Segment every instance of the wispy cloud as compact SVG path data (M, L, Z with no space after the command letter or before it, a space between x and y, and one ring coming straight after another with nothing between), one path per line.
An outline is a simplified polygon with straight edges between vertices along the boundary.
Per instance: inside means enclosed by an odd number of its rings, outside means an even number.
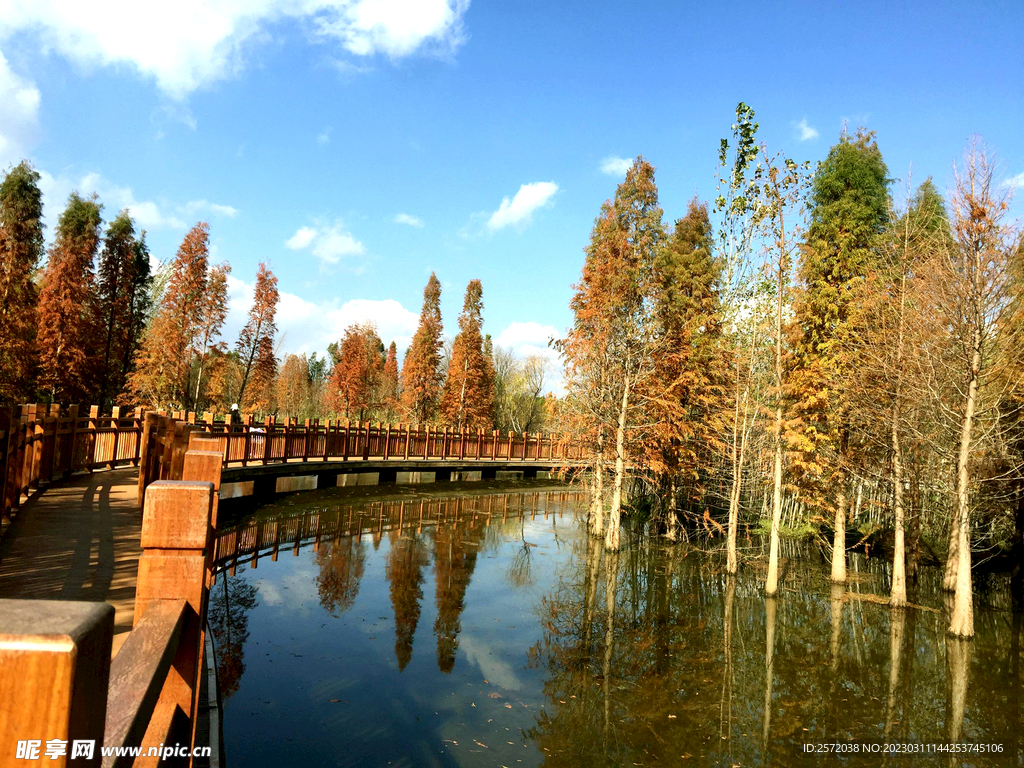
M234 218L238 212L233 206L211 203L205 200L197 200L195 201L190 201L183 206L181 210L185 213L190 214L205 212L209 212L213 214L230 218Z
M819 133L816 129L809 125L806 118L802 118L800 121L794 124L800 141L806 141L815 139L819 137Z
M1011 189L1017 189L1024 188L1024 172L1023 172L1004 180L1003 185Z
M417 53L450 55L467 40L462 21L470 0L309 0L297 4L288 0L260 0L256 2L188 2L168 4L133 3L130 13L99 13L85 4L56 0L0 3L3 24L0 28L0 40L30 35L44 48L83 66L129 67L145 78L152 79L163 93L180 102L192 92L241 73L252 49L270 39L268 27L283 20L296 19L311 28L314 38L343 54L360 60L380 54L394 61Z
M617 177L623 177L633 163L632 159L613 156L608 156L601 161L601 172L607 175Z
M299 228L284 244L290 250L308 250L324 264L338 264L345 256L361 255L365 253L365 246L351 235L340 221L327 226L304 226Z
M559 188L555 182L536 182L522 185L513 198L504 197L499 208L491 214L487 222L487 227L493 231L498 230L511 225L525 223L529 221L534 211L548 204Z
M322 131L317 137L317 143L322 146L327 144L330 140L330 134L333 129L329 126Z
M19 162L28 152L34 144L38 134L40 101L40 92L34 83L18 75L11 70L4 56L0 52L0 105L0 156L0 169L5 169L7 165Z
M394 299L378 300L355 299L342 303L335 299L324 303L312 302L287 291L281 291L276 317L283 354L322 354L329 344L340 339L345 329L355 323L370 321L374 323L382 340L387 344L394 340L401 351L407 348L418 325L419 316ZM232 275L228 277L229 313L224 332L225 339L235 337L243 326L253 299L254 283L244 281Z
M423 228L425 224L423 220L416 216L404 213L399 213L393 219L394 223L402 224L417 228Z

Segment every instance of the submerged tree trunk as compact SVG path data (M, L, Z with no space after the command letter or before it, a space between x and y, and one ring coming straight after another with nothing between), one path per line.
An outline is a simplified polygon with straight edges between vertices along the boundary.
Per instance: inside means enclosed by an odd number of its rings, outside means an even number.
M610 511L608 517L605 544L607 550L617 551L620 546L620 521L622 497L622 489L625 466L625 429L630 393L628 378L624 384L616 430L616 448L613 491Z
M897 719L896 715L904 639L904 633L906 617L906 611L891 611L890 616L890 664L888 694L886 708L886 718L883 733L884 740L890 740L892 727Z
M598 435L598 449L594 472L594 479L590 512L589 529L591 535L599 537L604 534L604 502L603 498L604 492L603 482L604 476L604 429L601 428Z
M770 727L772 711L772 698L774 674L774 641L777 605L775 597L770 596L765 599L766 617L766 649L765 653L766 665L766 675L763 728L762 739L766 753L770 737Z
M845 468L837 473L835 526L832 558L831 579L833 583L842 584L847 581L846 554L846 537L847 477Z
M946 645L950 710L947 716L947 722L948 726L947 737L948 742L953 743L959 742L961 738L972 651L972 643L960 638L947 638ZM959 765L961 761L957 760L954 764Z
M772 508L769 561L765 590L767 595L774 596L778 589L778 578L779 542L782 508L782 440L781 436L782 422L782 406L780 402L776 409L775 426L775 441Z
M606 622L605 645L603 667L604 709L604 732L606 747L610 731L611 717L611 665L614 647L614 637L617 578L619 561L619 553L615 550L608 554L606 561Z
M729 575L726 579L726 585L723 616L723 649L725 662L723 672L722 695L720 705L720 736L723 741L731 739L732 713L733 671L732 635L733 629L733 608L736 585L735 576Z

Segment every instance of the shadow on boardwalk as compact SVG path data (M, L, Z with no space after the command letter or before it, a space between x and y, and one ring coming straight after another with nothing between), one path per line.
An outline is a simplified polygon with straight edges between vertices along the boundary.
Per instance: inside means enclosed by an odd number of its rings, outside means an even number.
M0 598L106 601L115 607L115 653L132 625L138 561L140 555L141 513L137 505L137 468L122 468L74 477L70 480L56 483L24 504L0 545Z

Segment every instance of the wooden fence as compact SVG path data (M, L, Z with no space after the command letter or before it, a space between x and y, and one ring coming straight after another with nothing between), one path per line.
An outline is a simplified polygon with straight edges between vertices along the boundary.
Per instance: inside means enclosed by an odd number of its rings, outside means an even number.
M128 414L115 407L110 416L101 416L97 406L90 407L87 415L83 415L77 405L62 409L59 405L28 405L0 408L0 517L7 517L19 506L21 497L56 479L67 477L73 472L122 465L138 465L140 459L143 412L140 408Z
M112 661L113 608L107 604L53 601L0 600L0 699L6 704L0 716L0 765L83 765L124 766L191 765L199 706L199 682L203 666L205 618L211 581L221 465L220 453L192 450L182 457L180 479L155 482L148 488L143 515L133 629ZM142 748L141 756L124 754L99 758L101 748ZM173 754L166 752L177 744L181 749Z

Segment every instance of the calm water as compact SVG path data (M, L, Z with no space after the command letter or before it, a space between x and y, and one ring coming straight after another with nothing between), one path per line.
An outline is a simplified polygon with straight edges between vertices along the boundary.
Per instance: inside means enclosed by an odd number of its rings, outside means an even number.
M211 624L217 636L228 761L231 766L532 766L884 764L881 759L802 757L804 743L863 740L1004 742L1004 757L898 758L892 765L1015 765L1020 717L1019 615L1011 613L1007 582L997 579L982 587L976 614L978 635L973 643L947 641L936 572L925 571L915 602L926 607L895 615L863 596L888 593L884 563L851 558L852 582L848 590L831 590L820 555L790 547L782 593L768 602L761 593L763 567L756 558L733 580L721 573L721 559L629 530L619 555L605 554L587 538L576 495L553 487L441 497L446 491L397 486L363 502L321 491L288 497L238 524L220 544L225 566L212 590Z

